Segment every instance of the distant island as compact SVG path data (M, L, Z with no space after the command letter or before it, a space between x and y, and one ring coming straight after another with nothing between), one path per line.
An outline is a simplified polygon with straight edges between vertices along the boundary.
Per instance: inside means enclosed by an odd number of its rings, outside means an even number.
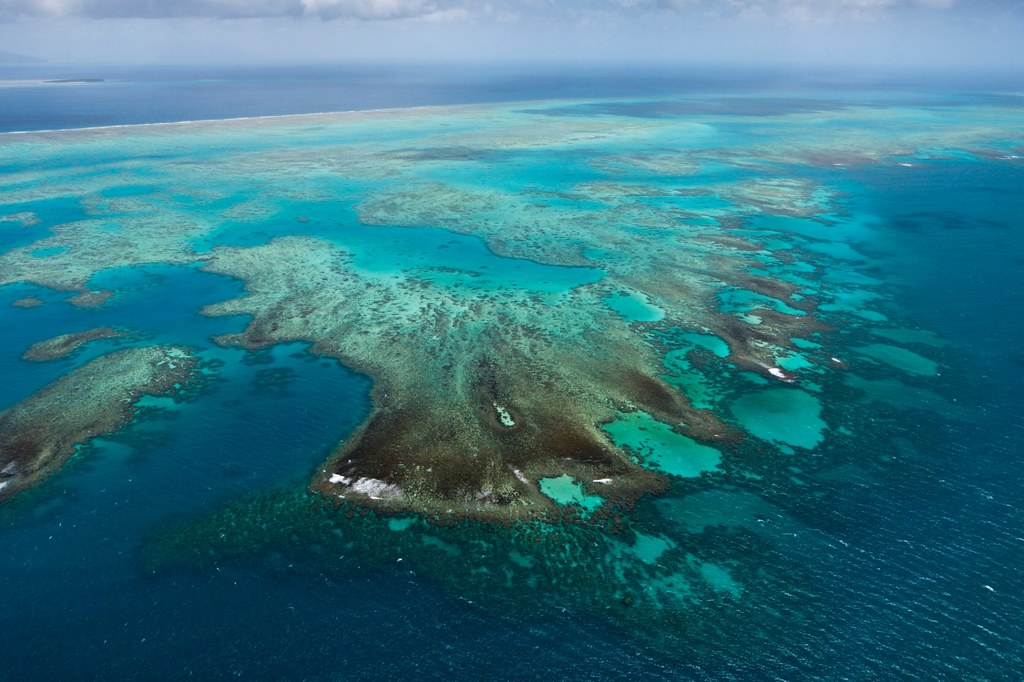
M42 63L45 61L44 60L24 54L2 51L0 51L0 64L19 64Z
M84 83L97 83L104 82L104 79L100 78L79 78L77 79L57 79L45 80L44 83L51 84L61 84Z

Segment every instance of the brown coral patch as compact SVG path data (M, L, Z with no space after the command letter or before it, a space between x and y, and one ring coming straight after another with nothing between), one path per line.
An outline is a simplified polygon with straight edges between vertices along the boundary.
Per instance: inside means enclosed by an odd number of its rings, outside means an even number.
M390 405L378 409L366 425L336 452L313 487L321 493L387 511L414 511L431 515L500 520L548 516L574 515L576 510L560 508L539 490L538 479L567 473L580 480L612 479L594 492L626 506L643 494L659 491L664 485L658 476L635 465L596 428L563 401L551 400L550 392L539 386L529 400L504 388L495 391L486 373L473 382L468 405L442 404L426 395L403 401L406 407ZM493 396L505 396L514 422L511 427L496 417ZM408 408L410 401L422 407Z
M74 453L76 446L96 436L117 431L132 417L135 403L142 394L164 395L173 393L192 378L197 361L184 350L173 347L152 347L121 350L95 359L59 379L0 414L0 499L37 482L56 470Z
M801 288L797 285L781 280L747 273L741 272L731 273L727 281L730 285L756 292L781 301L792 307L806 312L806 299L799 301L793 299L793 295Z
M89 308L100 307L113 296L114 292L107 290L90 291L85 290L68 299L67 302L78 307Z
M47 361L66 357L74 352L84 344L96 340L122 337L126 336L126 331L108 327L101 327L78 332L60 335L34 344L22 355L23 359L30 361Z
M12 307L21 308L31 308L38 307L44 304L44 301L34 296L28 296L12 301Z
M695 241L708 243L715 247L722 247L736 251L753 252L763 251L763 246L746 239L726 234L707 234L693 237Z
M761 324L751 324L727 313L716 313L710 325L713 332L727 343L730 349L729 359L741 368L756 372L774 380L781 378L773 375L768 370L774 366L774 354L771 347L792 348L791 338L798 337L805 338L812 334L833 331L831 327L812 315L795 316L768 309L754 309L749 314L761 319Z

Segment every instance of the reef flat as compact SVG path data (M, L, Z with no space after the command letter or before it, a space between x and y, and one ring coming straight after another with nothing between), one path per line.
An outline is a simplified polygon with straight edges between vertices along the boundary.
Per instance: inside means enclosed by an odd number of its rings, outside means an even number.
M375 378L374 411L367 424L331 457L314 489L337 499L354 499L389 510L426 512L442 517L487 516L498 520L555 513L558 508L537 483L544 478L569 474L602 495L629 504L641 494L661 488L658 477L634 463L604 436L597 425L614 420L616 410L643 409L706 440L723 443L739 435L707 410L695 410L659 377L653 350L583 290L566 292L557 302L544 303L532 292L514 289L472 294L412 278L369 276L352 267L349 253L313 239L281 238L259 248L215 250L205 268L247 281L248 297L207 307L204 314L249 314L254 318L243 334L218 338L218 342L254 348L294 340L312 340L314 352L338 358ZM588 358L611 351L612 363L592 363Z
M175 347L149 347L125 349L96 358L0 413L0 497L6 497L41 480L56 470L83 444L95 437L116 431L132 417L135 404L142 395L161 396L178 394L192 378L197 361L187 350Z

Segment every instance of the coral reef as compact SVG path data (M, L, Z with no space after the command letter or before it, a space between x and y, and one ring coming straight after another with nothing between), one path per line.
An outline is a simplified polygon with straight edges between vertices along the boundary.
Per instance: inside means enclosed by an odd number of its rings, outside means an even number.
M63 334L34 344L21 356L26 360L39 362L63 358L69 356L84 344L96 340L118 338L127 335L126 331L109 327L101 327L73 333Z
M40 231L38 240L0 253L0 284L29 283L74 293L67 302L80 307L116 306L100 271L156 263L197 265L244 281L247 296L206 307L205 315L247 315L244 330L216 340L254 350L297 340L374 378L373 409L363 427L336 448L311 485L333 502L353 501L393 512L415 510L437 519L476 517L500 520L579 514L580 504L560 504L541 490L540 480L571 480L581 499L602 498L595 519L666 486L675 472L718 470L685 465L664 452L637 452L635 437L615 445L607 426L641 413L655 422L662 443L682 443L702 461L727 460L744 436L728 406L726 386L734 375L786 387L813 373L848 367L815 344L850 316L884 321L863 282L828 281L828 263L858 255L844 240L844 192L817 175L796 168L871 163L915 149L939 150L953 142L982 153L990 126L959 132L922 120L898 140L872 132L870 107L827 112L845 121L858 135L822 137L814 125L823 113L799 108L745 123L751 135L735 137L724 129L737 121L711 109L699 117L629 115L640 103L618 103L569 116L500 105L332 115L29 135L3 140L4 149L33 167L0 193L0 218ZM54 145L90 153L90 171L70 173L44 161ZM915 358L865 345L859 357L901 369ZM36 202L63 201L65 221L50 221Z
M48 385L0 414L0 497L6 497L37 482L55 471L75 452L77 447L93 437L118 430L132 417L135 402L143 395L175 395L190 381L196 368L197 361L185 348L161 346L120 350L97 358Z
M599 288L581 287L566 293L559 304L540 303L530 291L511 289L478 293L469 298L457 288L426 285L413 277L378 276L355 268L348 253L318 240L291 237L250 249L217 248L204 269L245 279L249 296L207 307L205 315L250 314L253 319L243 333L219 338L219 342L254 349L286 341L312 340L314 352L332 356L375 378L374 412L365 425L332 455L313 487L333 499L353 499L391 511L414 510L445 518L473 516L503 520L564 512L539 488L538 480L568 474L587 483L594 493L624 505L664 485L658 476L636 464L597 427L614 419L618 411L641 409L699 439L724 445L740 435L707 410L696 410L657 376L657 359L651 345L593 297ZM608 362L593 363L595 355L608 356Z

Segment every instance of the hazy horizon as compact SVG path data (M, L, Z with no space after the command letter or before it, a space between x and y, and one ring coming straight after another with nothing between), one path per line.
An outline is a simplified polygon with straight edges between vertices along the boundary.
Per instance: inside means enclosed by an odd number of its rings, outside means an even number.
M1017 70L1024 61L1024 3L1017 0L972 2L961 0L727 0L610 0L554 3L535 0L471 3L466 0L195 0L172 3L139 3L126 0L0 0L0 42L5 50L57 63L118 62L296 63L303 62L378 61L552 62L644 64L692 63L816 67L840 66Z

